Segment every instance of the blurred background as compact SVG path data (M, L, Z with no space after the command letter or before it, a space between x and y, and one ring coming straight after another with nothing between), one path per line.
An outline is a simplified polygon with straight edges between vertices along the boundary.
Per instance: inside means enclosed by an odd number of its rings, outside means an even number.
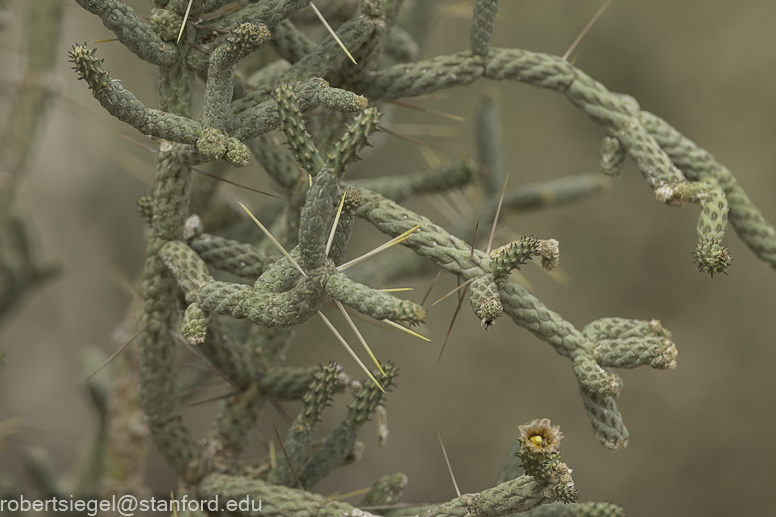
M631 434L628 448L612 452L598 444L583 408L569 362L541 341L503 317L486 335L466 302L440 363L436 361L456 303L453 296L434 307L425 332L434 340L428 344L369 327L362 330L380 359L393 359L401 368L397 389L388 397L389 447L378 450L371 423L361 433L367 449L361 462L338 470L314 489L325 495L364 488L381 475L402 471L411 479L404 502L440 502L456 497L436 435L441 432L461 492L476 492L492 486L519 425L544 416L563 427L564 460L571 466L582 500L606 500L622 504L630 516L712 516L767 514L772 507L776 384L776 273L757 260L729 229L725 242L735 258L729 276L700 274L690 257L696 241L697 205L672 208L661 205L630 162L605 195L560 209L505 215L506 229L496 238L496 246L524 233L560 241L562 283L529 264L522 271L533 294L577 327L606 316L661 320L673 333L679 352L676 371L623 370L624 388L618 403ZM0 322L0 346L7 356L0 372L0 420L19 418L20 431L2 440L0 466L25 487L24 450L34 445L47 450L58 473L72 468L95 431L96 416L84 386L79 354L86 345L115 350L112 334L127 312L131 298L118 279L137 277L144 256L144 225L134 201L148 191L155 157L116 136L111 129L153 146L146 138L106 115L68 66L66 52L73 43L113 37L96 18L67 0L54 99L47 110L14 205L33 231L36 250L62 265L61 275L31 293ZM576 49L576 65L611 90L628 94L710 152L731 170L769 221L776 221L776 94L776 2L703 0L641 2L615 0ZM437 158L475 157L472 133L473 111L484 92L493 91L500 99L509 187L596 170L602 131L561 95L520 84L482 81L422 105L467 118L463 123L396 108L390 123L442 149ZM604 2L585 0L542 1L503 0L493 46L525 48L561 56ZM0 32L1 114L4 121L25 58L27 1L7 2L15 21ZM428 166L418 146L384 134L353 174L364 177L417 172ZM467 49L471 1L444 1L420 58ZM156 106L155 72L115 42L96 45L110 73L149 106ZM315 319L298 330L287 364L338 361L356 378L359 369ZM153 449L148 467L148 486L163 497L177 487L172 473ZM386 239L360 221L352 242L352 256ZM231 172L229 178L258 188L271 188L259 165ZM189 407L184 413L198 433L204 431L216 405ZM326 415L321 432L337 424L350 396L339 396ZM407 204L442 225L446 217L421 198ZM261 430L268 439L273 421L283 433L286 423L271 409L265 410ZM452 276L444 275L429 298L434 301L456 285ZM263 197L229 187L228 195L261 207ZM419 300L430 284L429 277L409 283ZM141 14L150 14L150 2L129 1ZM480 236L491 227L481 220Z

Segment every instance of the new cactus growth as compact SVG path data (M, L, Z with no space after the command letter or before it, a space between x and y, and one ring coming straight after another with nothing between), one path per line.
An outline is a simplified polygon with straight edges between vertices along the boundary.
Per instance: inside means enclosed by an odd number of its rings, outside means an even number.
M156 0L150 21L138 15L122 0L75 0L94 15L138 58L158 67L158 107L146 106L112 74L98 51L77 43L69 53L73 68L105 111L157 142L155 181L137 204L149 230L140 294L143 302L133 321L139 331L137 366L140 399L153 442L180 479L181 490L198 500L261 501L261 515L401 515L494 517L526 512L530 515L622 515L622 508L608 503L581 503L568 466L560 458L561 431L546 418L521 426L495 487L438 505L393 509L409 479L401 473L378 479L357 507L307 491L359 453L358 433L367 420L376 419L380 446L388 442L387 414L398 366L374 358L377 368L360 384L335 363L295 368L282 363L294 327L320 316L342 342L346 341L322 312L330 305L341 311L364 346L372 353L348 312L409 330L434 314L425 304L379 289L382 283L442 269L468 285L458 291L461 303L466 295L483 329L505 324L503 314L568 359L595 436L609 450L626 447L630 437L616 402L623 380L611 370L648 366L659 370L676 368L677 348L659 321L605 317L578 329L509 277L535 256L547 272L559 267L559 242L550 236L526 237L500 246L475 242L474 227L495 226L502 210L555 206L599 195L608 183L599 175L583 175L517 187L507 186L497 98L485 97L474 122L478 164L462 157L416 174L362 180L351 172L387 115L386 104L484 80L522 82L562 94L603 130L599 171L617 178L630 157L659 201L674 206L692 202L701 206L694 259L703 273L727 273L732 259L724 241L727 221L756 256L776 269L776 232L723 165L656 115L643 111L633 97L612 92L562 57L491 45L499 8L498 0L474 1L469 48L416 62L422 31L415 26L436 2L391 0L240 0ZM244 229L241 208L202 193L196 167L207 162L222 163L244 168L254 157L266 171L279 198L264 211L246 211L261 228ZM181 341L232 385L204 438L195 436L181 415L180 395L184 384L175 371ZM468 185L479 185L482 201L471 218L448 230L400 204L412 196L445 192ZM272 457L247 457L246 448L264 403L279 400L301 400L302 407ZM414 253L410 256L369 258L360 271L346 258L357 217ZM316 439L316 426L337 391L354 392L344 420L323 440ZM339 19L336 35L314 40L309 30L313 9ZM193 112L195 83L205 84L201 113ZM402 375L418 374L408 364ZM114 478L118 490L130 490Z

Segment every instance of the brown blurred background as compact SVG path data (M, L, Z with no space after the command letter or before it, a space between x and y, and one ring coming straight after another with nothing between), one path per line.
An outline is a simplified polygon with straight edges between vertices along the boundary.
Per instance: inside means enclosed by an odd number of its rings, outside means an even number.
M360 489L381 475L402 471L411 478L404 502L439 502L455 496L436 436L441 432L461 491L476 492L491 486L519 425L544 416L563 426L565 455L583 500L608 500L624 505L629 516L765 515L771 512L776 457L774 397L776 393L776 273L755 259L730 229L726 240L735 258L729 276L707 277L692 262L698 207L669 208L659 203L631 163L605 196L556 210L508 215L508 231L561 241L561 267L571 280L564 286L532 266L523 268L534 294L578 328L600 317L658 318L674 333L680 363L675 371L634 370L621 372L626 384L618 403L631 434L629 448L611 453L597 443L584 412L568 360L504 317L485 335L466 303L440 363L435 362L455 305L453 297L434 307L427 331L434 340L429 344L366 327L363 332L379 357L396 361L401 368L397 390L388 398L390 446L378 450L370 423L361 434L368 448L361 462L337 471L315 489L322 494ZM134 205L152 175L154 156L114 136L110 128L145 142L144 137L106 115L70 70L65 51L73 43L112 37L99 21L68 0L57 76L58 96L47 113L15 205L35 230L37 248L64 266L60 277L35 291L0 323L0 347L8 354L0 375L0 418L21 417L23 431L2 443L0 466L23 480L23 449L34 445L46 448L60 473L73 466L94 431L94 413L83 384L78 352L89 344L113 351L112 334L131 301L116 279L120 273L134 279L143 259L143 223ZM617 0L610 7L578 47L577 66L614 91L632 94L644 108L662 117L729 167L769 221L776 221L776 94L776 2L705 0L632 2ZM493 88L501 98L509 186L597 170L601 130L560 95L519 84L479 82L424 105L468 118L461 123L405 110L395 110L393 123L444 125L453 137L418 136L444 149L444 157L474 156L471 120L479 96ZM502 1L494 45L562 54L603 2L599 0L531 1ZM154 71L116 43L97 44L107 69L149 106L155 106ZM382 139L358 170L361 175L404 174L427 166L416 145L390 137ZM358 369L316 320L299 330L289 355L290 365L337 360L355 377ZM0 33L2 78L1 114L5 117L25 46L26 1L10 2L17 21ZM468 47L470 2L447 1L422 56L453 52ZM162 496L176 487L170 471L154 451L149 466L149 485ZM258 165L230 174L232 179L261 188L269 185ZM385 239L362 223L355 234L353 253ZM204 430L214 407L206 406L185 410L195 429ZM321 430L334 426L342 414L348 397L338 397ZM439 223L446 220L422 199L408 204ZM430 297L435 300L456 284L449 276L440 281ZM265 200L249 192L232 194L259 206ZM272 421L285 425L273 410L267 410L262 430ZM431 279L411 283L420 299ZM150 12L148 1L129 2L142 14Z

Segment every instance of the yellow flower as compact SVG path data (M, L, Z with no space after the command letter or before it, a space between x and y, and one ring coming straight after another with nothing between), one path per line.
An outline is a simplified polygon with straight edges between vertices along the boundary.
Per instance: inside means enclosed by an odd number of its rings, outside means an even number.
M519 439L523 445L523 451L535 455L546 455L555 452L560 452L560 441L564 435L560 430L560 426L552 426L549 419L544 418L540 420L535 420L528 425L517 426L521 434Z

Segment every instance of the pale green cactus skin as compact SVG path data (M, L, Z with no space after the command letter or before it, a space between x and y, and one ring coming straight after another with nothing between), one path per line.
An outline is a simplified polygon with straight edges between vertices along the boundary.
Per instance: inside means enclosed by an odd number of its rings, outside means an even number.
M411 63L437 2L425 0L406 7L401 0L320 1L322 10L341 20L337 34L359 64L354 66L331 36L314 43L298 25L310 16L309 0L265 0L240 2L238 9L219 11L225 1L195 0L180 42L176 42L188 1L159 1L149 24L121 0L76 0L95 15L139 58L159 67L159 108L147 107L110 75L92 50L77 45L70 54L76 70L101 105L116 118L160 141L154 187L138 204L150 228L143 278L139 367L142 402L154 443L190 493L206 499L262 501L262 515L336 516L373 514L305 491L350 460L360 428L386 400L378 385L365 381L340 425L318 445L314 440L315 426L333 394L347 384L338 365L293 368L280 365L293 328L315 316L330 298L375 319L411 325L425 321L427 308L355 280L336 267L344 262L356 216L392 238L419 226L402 244L419 257L413 262L397 261L383 272L387 276L439 268L471 283L471 307L487 329L503 313L570 360L595 437L608 449L625 448L630 437L614 400L623 385L611 368L675 368L676 348L659 322L604 317L579 330L509 278L510 272L542 252L543 241L531 236L489 253L471 247L473 223L449 231L398 204L410 196L439 192L479 182L484 194L476 218L491 222L498 208L539 208L586 199L607 189L608 178L586 175L508 189L499 202L505 179L497 101L486 97L476 115L477 163L462 159L410 176L361 180L345 177L378 128L379 110L368 103L423 95L483 79L519 81L562 93L604 131L599 163L605 176L618 177L628 155L659 198L670 205L690 201L701 205L695 258L703 272L724 273L731 261L722 242L727 216L741 238L759 258L776 268L776 231L759 213L728 170L660 118L641 110L634 98L612 92L562 58L524 50L491 47L499 1L475 1L468 50ZM253 155L273 180L281 200L270 206L276 220L267 225L290 253L291 261L266 242L250 243L217 234L217 224L187 226L194 185L191 166L219 159L234 166L245 166ZM517 442L503 466L498 486L435 506L389 511L386 515L464 516L539 515L616 516L623 510L606 502L543 506L556 501L575 502L577 495L566 468L555 455L526 475L514 455L521 445ZM223 402L204 440L196 440L181 416L175 369L179 332L237 389ZM283 445L289 461L244 463L243 453L262 406L270 398L304 401ZM408 480L397 474L376 483L363 504L393 504ZM202 115L192 116L193 85L198 76L206 82ZM390 363L372 374L386 391L392 386L397 368ZM248 320L254 325L245 336L237 336L219 316ZM304 114L319 108L336 112L324 121L310 122ZM343 194L345 199L330 251L326 246ZM253 71L240 80L236 69L249 61ZM211 198L204 196L201 209L216 211ZM277 129L282 128L288 148L278 146ZM408 23L399 27L400 14L411 9ZM225 221L237 220L227 207Z

